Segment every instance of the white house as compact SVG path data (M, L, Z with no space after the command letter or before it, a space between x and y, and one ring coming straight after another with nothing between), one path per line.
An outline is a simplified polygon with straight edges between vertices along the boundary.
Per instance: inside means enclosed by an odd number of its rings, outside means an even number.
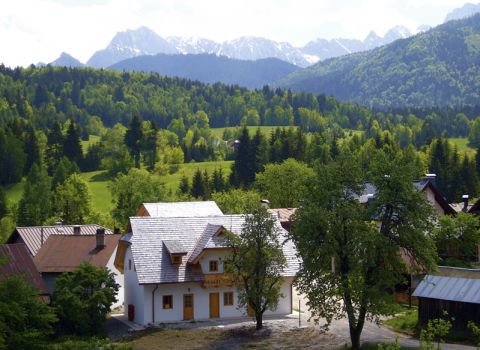
M228 250L223 243L222 233L226 230L239 234L245 221L245 215L219 215L199 217L130 217L129 233L120 240L115 263L116 268L125 274L125 310L130 320L143 325L151 323L172 322L183 320L238 317L248 314L246 310L237 306L237 289L229 280L224 278L223 263ZM299 262L295 255L295 249L292 241L286 241L283 250L288 263L282 274L284 278L281 290L283 295L275 311L266 312L266 314L290 314L292 310L292 281L299 267ZM281 241L286 240L286 231L276 222Z
M214 201L194 201L190 202L168 202L146 203L142 203L135 216L167 217L195 217L214 216L223 215L222 211Z

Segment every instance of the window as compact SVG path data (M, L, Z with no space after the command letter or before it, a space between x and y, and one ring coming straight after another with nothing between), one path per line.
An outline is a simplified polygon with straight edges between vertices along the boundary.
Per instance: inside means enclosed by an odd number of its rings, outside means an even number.
M224 306L233 306L233 292L224 292Z
M174 255L173 258L173 263L176 264L181 264L182 262L182 257L178 255Z
M129 270L131 270L131 259L129 259Z
M211 260L209 264L209 268L210 272L214 272L218 271L218 262L215 260Z
M172 309L173 307L173 296L171 295L164 295L163 298L163 309Z

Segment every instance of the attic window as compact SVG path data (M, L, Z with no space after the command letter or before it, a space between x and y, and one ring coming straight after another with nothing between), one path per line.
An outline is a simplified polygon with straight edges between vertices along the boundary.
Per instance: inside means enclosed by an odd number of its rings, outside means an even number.
M215 260L211 260L209 263L209 270L210 272L214 272L218 271L218 262Z
M182 262L182 256L178 255L173 255L172 258L172 263L175 264L181 264Z

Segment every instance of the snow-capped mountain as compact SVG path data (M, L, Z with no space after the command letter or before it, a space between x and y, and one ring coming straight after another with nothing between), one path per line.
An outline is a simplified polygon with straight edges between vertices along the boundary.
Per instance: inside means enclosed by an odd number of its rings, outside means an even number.
M117 33L108 46L103 50L97 51L88 61L86 65L105 68L126 59L145 55L168 54L213 54L230 58L249 60L256 60L266 58L276 58L301 67L305 67L322 60L360 51L369 50L412 35L406 27L396 26L389 30L384 37L378 36L375 32L371 32L363 41L354 39L345 39L341 38L329 40L319 38L310 42L303 47L295 47L287 42L278 42L260 37L245 36L220 43L205 38L181 37L173 36L165 39L146 27Z
M447 15L444 22L447 22L452 20L456 20L472 16L477 13L480 13L480 3L475 4L469 3L465 3L462 7L454 9L449 13Z
M138 56L147 55L152 55L160 53L174 54L179 52L168 42L153 31L146 27L141 27L135 30L125 30L127 31L117 33L108 46L103 50L98 51L87 61L87 65L99 68L104 68L122 60Z

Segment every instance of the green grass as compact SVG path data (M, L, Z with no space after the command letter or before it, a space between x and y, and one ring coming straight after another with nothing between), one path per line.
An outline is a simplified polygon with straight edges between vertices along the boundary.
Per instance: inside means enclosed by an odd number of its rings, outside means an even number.
M269 136L274 129L279 128L289 128L289 126L247 126L247 130L248 129L251 136L255 134L257 129L259 128L262 133L266 136ZM221 139L223 134L224 130L227 129L234 131L237 129L241 130L241 127L226 127L222 128L211 128L212 135L216 136ZM295 125L294 128L298 128Z
M456 145L458 150L461 154L465 153L470 157L476 156L475 155L476 151L475 149L468 146L468 138L449 138L448 140L454 145Z
M198 167L201 171L207 170L208 174L211 175L215 168L222 169L224 176L226 180L230 173L232 161L213 161L211 162L203 162L195 163L197 162L188 163L180 165L180 169L176 173L167 175L161 177L162 181L165 183L167 190L171 190L173 193L177 191L179 187L180 181L183 175L186 175L189 179L190 183L193 176Z
M89 140L81 140L82 150L84 154L86 154L88 150L89 146L93 145L99 142L100 140L100 136L94 135L89 135Z
M413 336L416 332L416 327L418 320L418 309L415 307L410 308L406 307L403 307L403 310L394 317L385 321L384 320L384 324L392 328L394 331L408 334Z
M25 183L25 177L22 181L13 185L9 185L5 187L5 191L7 200L11 203L14 204L18 203L22 197Z
M105 214L109 214L113 207L112 199L110 191L108 187L112 179L105 171L95 171L91 172L81 173L81 177L87 182L92 198L92 206L95 211Z

